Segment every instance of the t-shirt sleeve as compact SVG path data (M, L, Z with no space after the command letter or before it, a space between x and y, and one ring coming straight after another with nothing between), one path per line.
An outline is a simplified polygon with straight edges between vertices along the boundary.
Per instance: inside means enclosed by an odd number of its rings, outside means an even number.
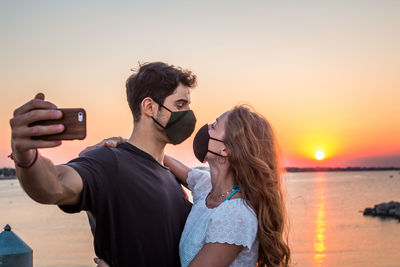
M100 148L89 151L65 164L76 170L82 179L83 185L80 202L75 205L59 205L59 208L65 212L70 213L76 213L82 210L91 211L96 213L96 207L99 203L100 194L103 194L103 199L107 188L109 188L112 184L112 179L116 174L118 167L116 157L112 150L107 147L100 147Z
M196 202L201 194L211 189L211 177L209 172L205 171L201 171L196 169L192 169L188 174L187 182L189 189L192 191L193 201Z
M233 202L229 201L221 206L216 211L211 217L207 229L205 239L205 243L227 243L245 247L245 248L250 250L256 238L258 225L257 218L253 210L241 201L235 199Z

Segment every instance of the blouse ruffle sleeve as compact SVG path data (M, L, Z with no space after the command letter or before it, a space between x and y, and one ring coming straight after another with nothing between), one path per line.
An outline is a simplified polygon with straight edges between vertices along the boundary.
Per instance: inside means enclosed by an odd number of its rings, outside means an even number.
M256 215L252 209L244 203L243 199L235 199L227 201L220 206L212 216L209 223L205 238L205 243L223 243L234 244L239 246L243 246L248 249L250 249L256 240L258 224Z
M192 169L188 174L187 183L190 190L192 191L193 201L196 202L202 194L211 190L211 177L209 172L205 171L201 171L196 169Z

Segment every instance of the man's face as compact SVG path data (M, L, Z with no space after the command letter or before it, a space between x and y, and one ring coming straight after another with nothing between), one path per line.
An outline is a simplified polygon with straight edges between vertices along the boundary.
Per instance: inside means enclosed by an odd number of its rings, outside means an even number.
M174 93L166 98L163 104L165 106L171 110L172 111L178 111L189 110L191 101L190 100L190 92L189 88L181 84L179 84Z
M191 102L190 97L190 89L187 87L181 84L179 84L174 93L166 98L163 104L167 108L172 111L179 111L190 110L190 106ZM160 107L156 116L156 120L162 124L164 126L166 126L171 115L171 112L162 107ZM161 131L163 130L159 127L156 127Z

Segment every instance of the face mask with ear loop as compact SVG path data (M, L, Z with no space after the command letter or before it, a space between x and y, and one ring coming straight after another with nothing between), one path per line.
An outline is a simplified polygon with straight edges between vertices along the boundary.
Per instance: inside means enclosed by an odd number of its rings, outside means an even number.
M207 153L209 152L215 155L222 157L224 157L224 156L208 149L209 140L211 139L217 141L224 143L224 141L211 137L210 136L208 130L208 124L206 124L200 128L197 133L194 139L193 144L193 150L196 157L200 162L204 163L205 158Z
M210 139L224 143L224 141L211 137L210 136L208 130L208 124L206 124L200 128L197 133L194 139L193 146L194 153L196 157L200 162L204 163L205 155L209 152L215 155L226 158L226 157L222 155L208 149L208 144ZM233 192L224 200L224 202L230 200L235 194L239 192L240 193L241 191L238 185L233 185L232 188Z
M156 102L162 107L171 113L171 115L165 127L161 124L153 117L152 118L155 123L161 127L162 127L168 138L171 144L177 145L181 143L191 136L195 128L196 122L197 121L193 111L192 110L176 111L172 111L166 107L162 104Z

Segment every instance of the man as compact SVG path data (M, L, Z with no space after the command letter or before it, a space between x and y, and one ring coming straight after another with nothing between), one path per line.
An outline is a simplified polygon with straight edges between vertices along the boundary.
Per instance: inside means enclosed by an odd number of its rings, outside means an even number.
M10 121L12 132L12 157L15 162L18 179L28 195L36 201L45 204L56 204L65 212L72 213L84 210L88 212L93 221L94 244L96 255L112 266L179 266L178 244L191 205L172 173L163 165L164 149L167 143L179 144L192 134L196 120L190 108L190 89L196 85L196 76L190 72L159 62L141 65L137 73L129 77L126 84L127 97L134 119L134 126L130 139L114 148L102 147L89 151L64 165L55 165L48 159L40 155L37 149L55 147L61 145L61 141L34 140L30 137L63 132L63 125L28 127L30 123L41 120L58 119L62 116L54 104L44 101L44 94L38 94L35 98L14 111L14 116Z

